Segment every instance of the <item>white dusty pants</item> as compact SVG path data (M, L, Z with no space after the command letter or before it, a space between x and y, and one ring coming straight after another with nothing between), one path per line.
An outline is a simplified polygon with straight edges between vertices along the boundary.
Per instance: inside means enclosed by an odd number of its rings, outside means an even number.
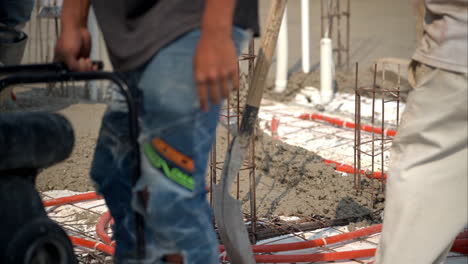
M392 146L392 156L387 187L382 235L376 255L375 264L438 264L443 262L455 238L468 222L467 141L467 89L467 75L442 70L420 65L410 71L410 75L415 77L414 89L410 93L400 126Z

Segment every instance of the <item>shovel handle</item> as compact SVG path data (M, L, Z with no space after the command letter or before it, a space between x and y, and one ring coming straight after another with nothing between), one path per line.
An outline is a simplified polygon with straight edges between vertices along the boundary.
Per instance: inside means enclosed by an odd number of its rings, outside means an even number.
M287 0L274 0L271 5L270 11L266 28L264 32L260 51L256 63L252 80L249 89L247 97L247 103L244 110L239 135L234 138L230 145L226 154L225 160L221 176L221 180L220 184L215 186L213 203L214 207L215 219L218 226L221 239L224 243L231 263L254 264L255 260L251 250L248 234L243 221L240 203L229 195L229 189L244 160L246 152L256 121L260 103L262 96L267 74L271 63L278 36L282 18L286 6Z

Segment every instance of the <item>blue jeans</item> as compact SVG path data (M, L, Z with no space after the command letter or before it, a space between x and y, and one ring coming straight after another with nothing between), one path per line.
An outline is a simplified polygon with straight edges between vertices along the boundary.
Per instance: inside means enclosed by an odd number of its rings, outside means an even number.
M29 21L34 4L34 0L0 0L0 23L4 24L11 27L16 27L17 25L25 23Z
M134 222L134 209L143 211L146 224L145 236L146 242L146 263L164 263L163 256L170 254L182 254L185 264L202 264L219 263L218 241L212 225L212 213L206 198L205 179L208 157L214 137L221 105L210 105L209 112L202 112L199 108L196 86L193 79L193 58L200 35L200 30L194 30L177 39L161 50L147 63L138 69L124 74L138 96L139 104L141 132L139 138L141 162L141 178L136 187L132 189L130 164L133 150L129 142L127 109L122 97L118 96L109 106L104 116L92 166L91 175L99 193L103 194L115 222L113 227L116 244L115 263L134 263L136 240ZM235 28L232 35L238 52L250 36L245 31ZM147 188L149 195L146 209L132 202L135 192Z

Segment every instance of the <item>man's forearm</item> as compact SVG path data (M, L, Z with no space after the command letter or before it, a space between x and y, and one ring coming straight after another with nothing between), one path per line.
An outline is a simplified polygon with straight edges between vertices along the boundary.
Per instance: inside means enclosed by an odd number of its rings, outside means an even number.
M202 21L202 32L206 33L219 34L231 34L232 28L234 10L236 5L236 0L205 0L205 6Z
M64 0L62 10L61 21L62 29L66 29L70 27L78 28L87 27L87 20L90 4L90 0Z

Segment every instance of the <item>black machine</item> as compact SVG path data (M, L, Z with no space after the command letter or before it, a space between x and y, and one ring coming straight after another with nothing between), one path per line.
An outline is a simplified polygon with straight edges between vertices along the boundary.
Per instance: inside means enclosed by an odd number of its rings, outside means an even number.
M71 124L62 116L58 114L45 112L8 112L0 114L0 263L11 264L69 264L76 263L72 245L67 235L60 226L48 218L39 195L35 187L35 180L38 170L59 162L67 158L72 151L74 143L74 134ZM139 154L137 138L138 134L137 112L132 94L126 82L115 73L98 71L85 73L69 72L61 62L53 64L41 64L10 66L0 66L0 91L11 85L24 84L74 81L109 80L115 83L125 97L127 102L129 113L129 124L132 143ZM140 256L144 257L144 224L142 216L136 213L136 223L138 242L138 252ZM136 154L132 179L135 184L140 175L139 156ZM98 63L98 67L102 69L102 63Z
M73 253L73 248L65 232L54 222L48 218L34 184L38 169L49 166L66 158L70 155L74 142L74 135L70 123L60 115L45 113L11 113L7 114L0 114L0 248L0 263L76 263Z

